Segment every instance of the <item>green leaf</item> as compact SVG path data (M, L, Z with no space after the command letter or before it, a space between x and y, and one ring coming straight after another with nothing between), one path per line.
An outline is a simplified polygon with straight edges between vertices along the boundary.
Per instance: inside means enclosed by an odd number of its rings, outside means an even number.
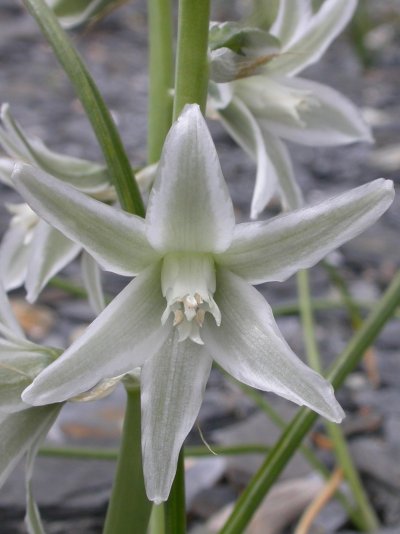
M104 155L110 175L116 188L121 205L125 210L144 217L144 207L139 190L133 176L131 166L120 137L112 118L94 81L90 75L84 63L67 35L60 25L55 15L43 0L24 0L25 5L38 24L43 34L51 46L62 67L69 78L91 123Z

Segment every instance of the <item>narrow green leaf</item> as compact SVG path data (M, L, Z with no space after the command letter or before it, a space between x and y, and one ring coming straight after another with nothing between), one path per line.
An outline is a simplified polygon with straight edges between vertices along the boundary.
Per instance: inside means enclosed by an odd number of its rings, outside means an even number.
M238 500L230 517L219 534L241 534L245 529L259 505L286 465L299 446L302 440L315 422L318 415L303 407L287 426L280 439L273 448L265 461ZM389 320L400 303L400 270L383 296L335 363L328 375L329 380L336 389L341 386L347 376L360 361L365 351L379 334L385 324Z
M129 212L144 216L144 208L140 193L134 178L130 163L117 130L110 113L95 83L78 53L52 11L43 0L23 0L26 7L38 24L44 36L48 41L61 65L71 82L91 123L104 155L110 175L114 183L122 207Z

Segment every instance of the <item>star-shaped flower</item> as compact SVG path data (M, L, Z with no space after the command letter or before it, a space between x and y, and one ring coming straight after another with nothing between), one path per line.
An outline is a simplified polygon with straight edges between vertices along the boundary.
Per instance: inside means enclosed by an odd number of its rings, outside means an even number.
M263 66L257 69L255 75L241 78L228 83L211 84L210 110L214 109L226 130L236 141L257 163L257 172L251 209L251 217L256 219L275 193L279 193L285 209L296 209L303 205L302 194L295 179L289 153L281 139L309 146L326 146L341 145L361 141L372 142L372 137L369 128L364 122L358 109L343 95L330 87L297 76L302 70L318 61L331 43L351 19L357 4L357 0L325 0L317 12L313 13L311 0L280 0L277 17L270 30L271 34L280 40L281 50Z
M331 385L297 358L280 334L267 301L250 284L286 279L297 270L312 266L333 249L355 236L379 217L393 201L393 185L390 181L378 180L317 205L266 221L235 225L233 208L210 134L197 105L187 106L167 137L145 220L103 204L29 166L18 166L13 179L20 193L35 211L70 238L79 241L102 266L119 274L136 276L65 353L39 375L23 395L24 401L37 405L62 401L88 390L104 379L126 373L141 366L143 462L147 493L150 499L159 502L167 498L174 475L179 450L199 411L213 359L236 379L262 390L274 392L301 405L305 405L334 421L342 420L343 411L335 399Z

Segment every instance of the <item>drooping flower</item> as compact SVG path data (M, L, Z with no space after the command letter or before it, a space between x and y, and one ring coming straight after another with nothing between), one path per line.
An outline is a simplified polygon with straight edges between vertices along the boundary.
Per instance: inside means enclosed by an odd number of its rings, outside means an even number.
M317 146L341 145L361 141L371 142L372 138L369 127L365 124L358 109L343 95L330 87L296 76L307 67L318 61L331 43L343 29L351 18L357 5L357 0L326 0L317 12L313 13L311 0L280 0L277 17L270 30L271 34L279 39L282 48L265 65L255 70L255 74L226 83L211 84L209 105L228 132L243 149L257 162L257 172L250 215L256 219L275 193L280 194L285 209L297 209L303 205L302 194L295 180L289 153L281 138L304 145Z
M305 405L334 421L342 420L343 411L335 399L331 385L297 358L280 334L267 301L250 284L286 279L299 269L310 267L332 250L359 233L378 218L393 201L393 185L390 181L378 180L319 204L265 221L235 225L233 208L210 134L197 105L187 106L167 137L145 220L101 203L29 166L18 166L13 177L17 189L35 211L70 238L79 241L105 269L136 277L106 308L75 343L55 362L44 370L23 394L24 401L37 405L65 400L91 388L104 379L126 373L141 366L143 460L147 495L157 503L167 498L174 475L179 450L198 413L213 359L238 380L262 390L274 392L301 405Z

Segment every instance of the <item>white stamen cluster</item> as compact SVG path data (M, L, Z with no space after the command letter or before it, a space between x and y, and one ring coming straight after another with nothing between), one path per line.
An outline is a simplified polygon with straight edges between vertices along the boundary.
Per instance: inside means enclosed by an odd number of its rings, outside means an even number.
M167 305L161 319L162 323L166 322L171 313L175 314L173 324L178 330L180 342L188 338L199 344L203 344L200 334L200 329L203 325L207 311L213 315L218 326L222 320L219 309L212 296L215 290L215 268L212 260L208 255L178 253L168 255L164 260L162 275L162 289L167 301Z

